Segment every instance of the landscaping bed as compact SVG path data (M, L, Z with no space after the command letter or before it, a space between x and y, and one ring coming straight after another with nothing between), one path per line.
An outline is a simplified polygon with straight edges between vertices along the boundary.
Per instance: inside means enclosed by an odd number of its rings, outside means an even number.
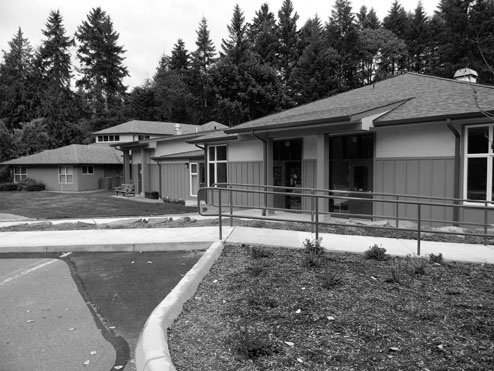
M305 250L229 245L201 284L194 298L185 304L183 313L169 332L169 345L173 361L178 371L200 370L397 370L491 370L494 363L494 266L461 263L443 262L437 255L434 263L425 258L396 258L379 261L359 255L330 253L312 254L312 262Z

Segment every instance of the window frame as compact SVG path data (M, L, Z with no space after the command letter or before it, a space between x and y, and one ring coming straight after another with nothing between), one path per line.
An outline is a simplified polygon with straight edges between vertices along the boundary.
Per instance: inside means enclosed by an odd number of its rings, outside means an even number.
M494 172L494 124L479 124L475 125L465 126L463 148L464 146L463 155L464 155L463 162L463 194L464 204L483 206L494 206L493 178ZM469 168L468 164L470 159L486 159L486 187L485 192L486 196L483 200L468 199L468 184ZM483 153L469 153L468 143L469 141L469 131L476 128L488 128L488 144L487 152Z
M59 165L58 168L58 180L59 184L73 184L73 176L74 174L72 165ZM65 181L62 181L62 177L64 177ZM70 180L69 182L69 178L70 176Z
M193 180L195 175L197 182L199 182L199 164L196 162L192 162L190 163L189 164L189 182L190 196L195 197L197 196L197 193L194 194L193 191ZM193 167L195 167L195 171L193 171Z
M28 166L15 166L14 169L14 183L18 183L22 181L23 180L28 178L27 167Z
M226 143L225 144L217 145L208 146L207 151L208 166L207 179L208 185L212 187L212 184L217 183L218 175L218 164L225 164L225 178L226 176L225 182L229 181L228 180L228 152ZM218 160L218 148L225 147L225 160ZM211 149L214 149L214 160L211 159ZM214 174L211 174L210 165L213 165L214 169Z
M81 174L84 175L94 175L94 165L82 165L81 168Z

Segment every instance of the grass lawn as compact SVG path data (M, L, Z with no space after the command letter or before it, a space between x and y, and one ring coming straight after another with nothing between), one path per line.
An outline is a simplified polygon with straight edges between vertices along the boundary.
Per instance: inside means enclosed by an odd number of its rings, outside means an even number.
M119 197L112 197L114 192L103 191L79 193L61 193L41 191L42 192L0 192L0 213L13 214L31 218L47 219L66 218L103 217L128 216L145 216L195 212L196 208L176 204L166 203L153 203L133 201L129 198Z
M184 305L184 311L169 333L169 345L173 361L178 370L226 370L411 370L492 370L494 363L494 266L444 262L432 263L422 258L396 258L383 261L366 259L361 255L326 253L316 256L317 264L309 264L308 255L304 250L228 245L208 276L202 282L195 297Z

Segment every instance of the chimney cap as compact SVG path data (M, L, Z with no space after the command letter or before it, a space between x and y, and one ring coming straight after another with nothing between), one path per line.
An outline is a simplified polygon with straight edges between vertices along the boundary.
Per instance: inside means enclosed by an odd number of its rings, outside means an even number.
M475 81L478 77L478 73L474 70L467 68L463 68L457 70L454 75L454 78L460 80L470 80L471 78Z

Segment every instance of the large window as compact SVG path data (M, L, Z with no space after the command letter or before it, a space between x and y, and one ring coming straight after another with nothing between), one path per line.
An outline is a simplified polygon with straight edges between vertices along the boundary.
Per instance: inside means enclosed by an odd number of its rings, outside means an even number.
M16 166L18 167L14 167L14 182L17 183L27 178L27 167L23 166Z
M73 183L73 166L69 165L58 166L59 183L64 184L69 184Z
M81 168L81 173L84 175L93 175L94 173L94 169L93 165L83 165Z
M466 199L480 201L493 201L494 185L494 171L493 131L494 125L484 125L482 126L472 126L466 128L465 145L465 168L464 195Z
M210 187L215 183L227 183L227 145L219 145L217 146L208 146L208 162L209 166L208 170L208 183Z

